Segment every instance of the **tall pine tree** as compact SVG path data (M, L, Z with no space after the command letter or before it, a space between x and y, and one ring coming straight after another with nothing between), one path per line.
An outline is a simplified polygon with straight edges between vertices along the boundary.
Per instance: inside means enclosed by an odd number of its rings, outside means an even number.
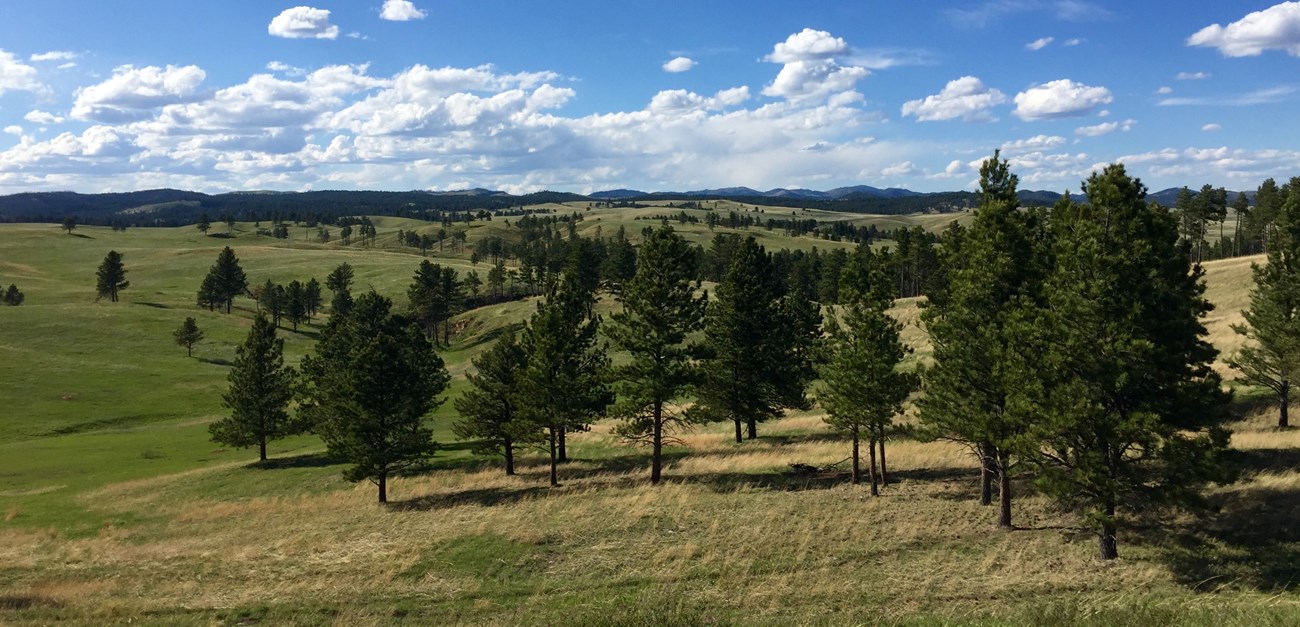
M313 355L305 357L301 366L305 383L302 390L303 411L324 441L331 455L352 465L343 474L350 481L370 480L378 487L378 502L387 503L387 480L395 474L424 464L437 448L424 418L444 401L437 397L445 391L449 382L448 372L426 337L412 321L392 313L392 302L372 292L360 295L349 313L329 322Z
M97 292L100 297L109 297L112 302L118 302L119 291L129 287L129 281L125 280L126 272L123 262L123 256L116 251L110 250L97 270Z
M1286 199L1276 216L1273 225L1273 235L1267 253L1267 265L1251 264L1255 286L1250 293L1251 305L1243 313L1247 324L1233 326L1234 331L1249 340L1227 363L1242 373L1244 383L1269 389L1277 400L1279 428L1289 428L1289 403L1300 374L1300 178L1286 187Z
M223 398L225 407L231 410L231 415L211 424L208 429L214 442L238 448L257 446L259 450L259 461L267 461L267 442L303 432L302 425L291 419L287 408L293 394L292 388L297 374L283 363L283 339L276 337L276 327L262 315L255 318L246 341L236 349L236 357L228 378L230 386ZM194 321L187 318L187 325Z
M453 404L463 418L453 425L453 431L459 438L472 441L474 454L503 456L507 475L515 475L515 451L522 444L536 443L535 432L518 424L520 416L519 378L527 364L527 357L513 328L508 328L495 342L491 348L472 361L476 372L466 375L470 386Z
M1040 386L1025 386L1023 405L1043 409L1034 426L1041 444L1035 456L1039 487L1064 505L1081 512L1097 533L1101 559L1115 559L1121 512L1160 506L1196 504L1203 483L1226 477L1220 454L1227 448L1228 433L1219 425L1227 418L1227 395L1211 366L1217 351L1205 341L1201 320L1212 307L1204 297L1203 271L1190 263L1191 243L1179 241L1177 218L1165 209L1145 202L1145 187L1120 165L1110 165L1084 182L1087 204L1062 203L1051 214L1057 263L1045 286L1046 306L1034 327L1040 331L1043 356L1036 371L1047 380Z
M687 338L702 327L707 295L696 295L700 285L694 281L693 251L688 242L666 225L651 233L636 256L637 271L623 286L620 296L624 311L613 315L608 332L615 344L628 352L631 359L615 370L620 401L614 412L625 421L616 431L628 439L647 442L652 450L651 483L658 484L662 473L662 451L665 440L682 421L671 404L698 380L698 367L693 363L699 347Z

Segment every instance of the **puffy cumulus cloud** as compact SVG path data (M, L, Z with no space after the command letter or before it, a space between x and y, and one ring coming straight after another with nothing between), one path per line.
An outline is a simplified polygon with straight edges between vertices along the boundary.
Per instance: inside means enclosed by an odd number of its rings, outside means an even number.
M1204 132L1218 132L1223 129L1222 125L1215 123L1209 123L1204 125L1201 129Z
M159 107L132 110L127 119L41 141L25 136L0 155L0 189L128 189L169 185L201 190L341 188L400 189L481 186L524 192L540 189L594 189L631 186L658 188L762 185L774 180L806 186L856 183L897 163L926 156L919 146L871 139L864 134L874 118L857 92L841 92L818 101L784 100L752 105L749 87L741 86L708 95L684 91L662 92L637 109L575 116L562 115L560 109L578 94L553 72L506 73L487 66L472 68L411 67L392 75L374 76L366 66L326 66L301 77L260 72L237 84L217 87ZM159 99L102 101L143 107L177 97L172 92Z
M849 55L851 50L846 41L827 32L806 28L801 32L790 35L786 40L775 45L772 53L763 58L767 61L782 64L782 68L773 82L763 89L762 94L794 100L820 98L853 90L857 82L869 74L867 68L856 65L841 65L838 60Z
M24 120L34 123L43 125L58 124L63 122L64 118L51 113L40 110L33 110L24 115Z
M1098 86L1090 86L1067 79L1060 79L1033 87L1016 95L1014 101L1017 106L1013 113L1018 117L1025 121L1074 117L1086 115L1094 111L1097 107L1113 102L1113 96L1107 88Z
M1092 169L1092 158L1086 153L1055 153L1043 151L1034 151L1008 158L1009 167L1019 176L1022 183L1032 185L1049 184L1064 181L1074 181L1086 176Z
M902 108L902 115L907 116L915 116L918 121L936 121L960 118L966 121L993 121L989 109L1006 102L1006 96L998 90L985 86L980 79L972 76L965 76L949 82L939 94L916 100L907 101Z
M417 8L411 0L385 0L380 13L381 19L391 21L408 21L424 19L428 14L424 11Z
M1054 37L1049 36L1047 37L1043 37L1036 40L1025 45L1025 49L1032 51L1038 51L1046 47L1056 40Z
M1084 137L1097 137L1107 135L1118 131L1129 132L1136 123L1136 120L1129 119L1122 121L1115 121L1077 128L1075 130L1075 134Z
M268 26L268 33L274 36L293 39L336 39L340 33L340 28L330 23L331 11L305 6L297 6L285 10L272 19Z
M687 57L679 56L663 64L662 69L667 72L674 73L679 73L689 71L697 65L697 62Z
M8 125L3 130L5 133L17 136L21 136L23 133L23 127L16 125Z
M100 83L78 89L70 117L82 120L92 120L106 122L119 122L142 119L151 115L152 110L166 105L186 101L197 97L199 87L206 78L206 73L199 67L192 65L180 67L170 65L164 68L150 66L138 68L129 65L116 68L111 78Z
M0 96L9 91L25 91L39 94L46 92L47 88L37 80L37 70L21 61L11 53L0 49Z
M1064 145L1068 142L1065 137L1044 135L1040 134L1026 139L1012 141L1005 143L1001 146L1001 152L1008 154L1012 154L1053 149Z
M1212 47L1218 49L1222 55L1229 57L1257 56L1268 50L1281 50L1292 56L1300 57L1300 2L1292 1L1280 3L1264 10L1250 13L1241 19L1224 26L1216 23L1206 27L1190 36L1186 42L1189 46Z

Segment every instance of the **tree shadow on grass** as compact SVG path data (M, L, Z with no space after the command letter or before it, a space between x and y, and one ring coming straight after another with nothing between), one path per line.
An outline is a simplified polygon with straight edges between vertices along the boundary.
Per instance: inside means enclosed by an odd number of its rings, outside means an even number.
M275 470L293 468L316 468L342 464L343 462L323 452L319 452L285 457L272 457L264 462L259 461L251 463L247 467L251 469L264 470Z
M233 366L233 362L226 359L218 358L213 358L197 357L198 361L208 364L213 365L227 367Z
M70 233L70 236L85 239L95 239L94 237L86 234L80 233Z
M1289 482L1283 477L1276 481L1265 480L1232 487L1209 496L1208 511L1194 522L1171 529L1166 525L1154 524L1144 532L1149 542L1163 546L1162 558L1180 583L1198 591L1212 591L1221 588L1245 588L1268 592L1300 590L1300 500L1300 481ZM1300 469L1300 449L1251 449L1231 451L1232 459L1245 475L1274 475Z
M160 303L150 302L137 301L132 304L134 304L153 308L162 309L172 309L172 306Z

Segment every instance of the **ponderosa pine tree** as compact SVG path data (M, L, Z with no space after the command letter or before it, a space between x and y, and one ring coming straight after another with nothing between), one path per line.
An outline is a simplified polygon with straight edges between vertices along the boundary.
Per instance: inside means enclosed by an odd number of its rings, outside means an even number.
M1204 297L1203 271L1190 262L1190 243L1179 241L1177 218L1163 208L1145 201L1145 187L1116 163L1093 175L1083 185L1087 204L1061 203L1051 213L1056 264L1045 286L1046 306L1033 326L1043 338L1037 373L1046 381L1025 387L1019 404L1042 408L1034 426L1040 446L1034 458L1040 488L1060 503L1083 513L1098 535L1101 559L1117 557L1116 533L1122 510L1198 503L1204 482L1226 478L1221 454L1227 449L1228 434L1221 426L1229 397L1211 366L1217 351L1205 341L1202 319L1212 307Z
M305 320L307 311L303 285L299 280L292 280L285 290L285 314L291 322L294 331L296 331L299 323Z
M950 440L969 446L981 463L981 503L987 505L992 501L992 480L999 481L999 526L1009 528L1012 524L1011 476L1021 458L1017 451L1034 446L1027 436L1033 415L1009 401L1011 396L1026 383L1022 377L1033 374L1033 369L1017 367L1027 349L1024 335L1013 321L1019 308L1032 307L1042 299L1043 282L1049 267L1045 214L1040 210L1020 209L1017 193L1018 177L1010 172L1008 162L997 152L981 166L980 206L971 225L960 234L960 253L945 255L947 282L940 296L921 315L934 346L933 365L923 371L925 393L919 402L924 436Z
M317 314L322 302L322 291L320 282L316 278L312 278L305 284L303 297L306 310L306 318L308 322Z
M96 289L100 298L109 297L112 302L118 302L119 292L129 286L129 281L125 280L126 271L123 262L123 255L111 249L98 268L97 275Z
M61 228L67 232L70 236L77 226L77 219L71 215L62 219Z
M560 438L564 432L584 430L614 401L606 383L609 360L603 348L595 343L600 318L590 314L593 295L580 284L576 269L567 264L564 271L551 281L543 301L530 319L521 339L521 344L527 357L527 366L519 376L520 422L534 433L544 433L550 458L550 485L559 486L557 467L560 458Z
M827 344L828 360L818 368L823 383L817 398L828 414L825 420L832 428L849 434L851 441L851 480L854 485L860 482L860 440L864 434L869 441L871 495L879 495L876 466L876 450L894 416L900 413L907 398L917 388L918 380L915 374L899 372L899 364L910 351L900 340L901 324L885 312L892 303L892 291L868 290L849 290L843 324L833 323ZM894 286L886 274L878 272L866 280L872 284Z
M757 423L779 416L796 401L787 377L801 369L802 365L792 364L790 357L796 353L791 343L797 332L781 327L789 322L782 305L782 287L774 273L770 257L752 236L738 242L730 254L730 262L717 291L717 298L708 305L705 321L704 358L701 363L701 381L697 391L697 403L690 413L693 421L732 421L735 428L735 440L741 443L747 425L749 439L757 438Z
M215 264L211 267L200 288L198 296L198 302L200 306L207 306L211 309L216 306L224 304L226 313L230 313L235 297L246 292L248 287L247 277L242 269L234 252L230 247L224 247Z
M345 315L354 304L349 290L355 274L350 264L344 262L331 271L326 280L326 286L333 294L331 305L331 315Z
M15 284L11 284L4 293L3 297L3 301L6 305L13 306L19 306L26 300L24 295Z
M276 327L265 317L260 315L255 318L246 341L236 349L234 364L228 376L230 388L223 396L224 406L232 411L231 415L211 424L208 429L214 442L238 448L258 446L260 462L267 461L267 442L303 432L302 423L291 419L288 410L297 373L283 363L283 339L276 337Z
M194 345L203 339L204 334L197 326L196 320L192 317L187 317L181 326L173 334L174 339L176 344L187 348L187 357L192 357L192 349Z
M1229 365L1241 372L1245 383L1269 389L1277 400L1279 428L1289 428L1289 401L1300 376L1300 178L1284 188L1286 198L1273 223L1273 233L1267 253L1267 265L1252 264L1254 287L1250 293L1251 305L1243 314L1247 324L1233 326L1233 330L1247 339L1247 344L1228 360Z
M196 228L203 234L206 235L211 226L209 216L204 212L199 218L196 224Z
M301 392L302 409L314 431L321 435L331 455L352 465L343 474L350 481L371 480L378 488L378 502L387 503L387 479L397 473L424 464L437 448L424 418L444 401L437 397L445 391L450 379L443 362L418 326L403 316L393 314L390 300L372 292L359 296L348 314L338 314L323 330L314 355L305 356L301 366L304 382Z
M607 332L615 344L629 353L629 361L615 369L619 402L613 412L625 421L616 430L622 437L650 444L652 452L651 484L659 484L662 472L662 450L665 441L682 422L682 414L670 405L699 380L698 366L694 362L699 350L698 343L688 341L688 336L701 328L708 295L696 295L700 285L694 280L693 251L689 243L667 225L651 233L636 256L637 271L623 286L619 296L624 311L613 315Z
M476 372L465 375L470 386L453 404L463 419L453 424L453 431L459 438L473 442L473 453L483 455L500 455L504 458L506 475L515 475L515 451L522 444L532 444L538 441L535 431L517 424L519 416L519 377L527 365L527 359L514 328L510 327L498 338L490 349L472 360Z

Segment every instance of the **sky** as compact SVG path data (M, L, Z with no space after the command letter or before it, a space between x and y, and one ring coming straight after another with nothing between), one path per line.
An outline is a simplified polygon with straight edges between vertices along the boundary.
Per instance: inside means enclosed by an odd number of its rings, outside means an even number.
M1026 189L1068 191L1107 163L1122 162L1152 190L1208 183L1238 191L1300 174L1300 2L1245 0L1122 1L1118 0L801 0L610 2L606 0L298 0L5 0L0 10L0 194L34 191L118 192L166 187L208 192L312 189L568 191L582 193L621 188L680 191L734 186L827 189L854 184L936 191L974 188L979 163L1000 148Z

